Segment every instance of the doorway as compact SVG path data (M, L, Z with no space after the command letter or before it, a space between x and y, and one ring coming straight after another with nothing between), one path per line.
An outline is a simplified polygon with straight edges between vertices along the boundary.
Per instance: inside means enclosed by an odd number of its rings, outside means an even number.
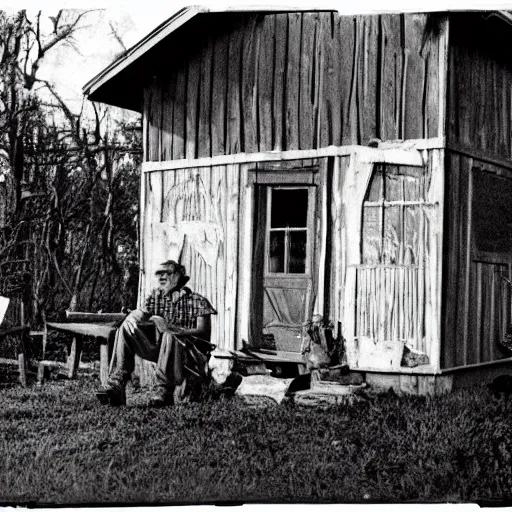
M308 319L311 301L314 266L314 224L316 197L316 186L285 184L273 184L256 186L255 207L253 260L251 337L252 344L260 348L281 352L300 352L302 341L302 324Z

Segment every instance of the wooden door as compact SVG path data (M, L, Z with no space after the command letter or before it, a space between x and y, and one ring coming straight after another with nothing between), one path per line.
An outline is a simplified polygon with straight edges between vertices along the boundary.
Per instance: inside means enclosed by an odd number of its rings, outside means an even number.
M313 263L313 225L315 206L315 186L269 185L260 187L259 194L260 198L259 213L256 217L254 228L260 239L260 243L255 246L254 276L253 280L254 296L259 297L260 311L253 320L253 339L259 340L261 347L286 352L299 352L302 340L302 324L308 319L311 299Z

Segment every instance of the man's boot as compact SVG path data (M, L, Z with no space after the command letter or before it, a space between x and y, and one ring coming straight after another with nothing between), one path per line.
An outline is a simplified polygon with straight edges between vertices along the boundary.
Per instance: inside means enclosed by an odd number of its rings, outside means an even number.
M162 386L158 386L155 391L154 395L149 399L149 407L161 407L174 405L174 400L173 391L166 388Z
M121 387L108 384L102 387L97 391L96 396L101 403L105 405L118 406L126 406L126 396L125 387Z

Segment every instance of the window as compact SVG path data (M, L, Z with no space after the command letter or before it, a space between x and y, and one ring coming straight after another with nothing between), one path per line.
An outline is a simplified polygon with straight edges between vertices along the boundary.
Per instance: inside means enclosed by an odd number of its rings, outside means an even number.
M480 170L474 168L473 177L472 218L475 246L478 251L493 253L512 253L512 183L511 179Z
M267 239L267 272L275 274L304 274L308 272L308 214L310 203L308 187L269 187L268 192Z
M402 264L410 265L419 263L422 242L420 238L424 232L425 210L431 207L426 201L426 189L427 183L423 168L381 164L375 167L363 205L362 230L362 264L389 264L393 265Z

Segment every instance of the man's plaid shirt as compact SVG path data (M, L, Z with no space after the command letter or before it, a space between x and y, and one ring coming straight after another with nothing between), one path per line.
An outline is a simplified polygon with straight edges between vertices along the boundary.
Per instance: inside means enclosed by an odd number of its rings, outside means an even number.
M192 291L189 288L185 287L179 291L176 291L171 294L165 292L158 288L154 289L146 299L145 306L145 310L147 314L160 316L164 318L168 326L174 326L186 329L193 329L197 327L197 317L206 315L217 314L216 310L212 306L206 298Z

